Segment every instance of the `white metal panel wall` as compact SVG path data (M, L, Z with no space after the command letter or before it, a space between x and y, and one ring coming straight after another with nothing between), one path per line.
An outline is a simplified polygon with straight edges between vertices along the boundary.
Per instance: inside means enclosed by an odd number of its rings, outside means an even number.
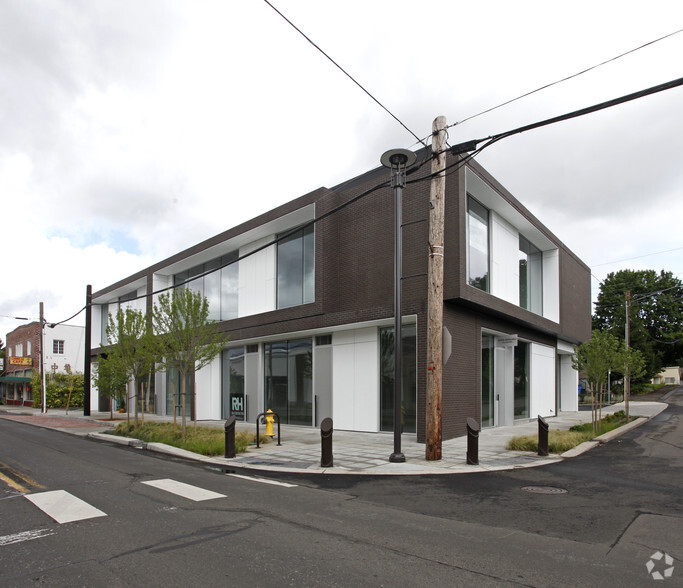
M530 418L534 418L538 415L544 416L555 416L555 391L556 387L555 368L556 364L555 355L555 348L533 343L531 345L531 364L530 401Z
M559 253L558 249L543 251L543 315L544 317L557 323L560 321L559 301Z
M563 412L574 412L578 411L578 372L572 368L571 355L560 355L560 403L559 410Z
M491 210L490 215L491 239L490 272L491 272L490 292L497 297L513 304L519 305L519 233L512 225Z
M242 317L274 310L276 306L276 250L274 245L239 262L238 312L238 316ZM252 243L239 249L240 257L271 241L274 237L270 236Z
M333 343L333 375L332 408L334 416L334 426L338 429L376 432L378 430L379 416L378 331L375 327L335 332Z
M102 343L102 312L103 306L96 304L91 307L91 348L101 347Z
M211 363L195 373L196 399L196 412L198 420L214 419L218 420L221 419L221 377L221 357L220 353ZM189 409L186 414L191 414Z

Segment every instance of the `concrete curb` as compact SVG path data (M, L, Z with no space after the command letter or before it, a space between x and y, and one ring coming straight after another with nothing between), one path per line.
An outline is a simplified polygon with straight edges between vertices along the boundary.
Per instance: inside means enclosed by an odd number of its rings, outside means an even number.
M117 445L152 451L157 453L236 470L248 470L256 472L275 472L299 474L380 476L451 475L500 471L508 471L514 469L522 469L547 465L561 462L560 456L550 456L544 459L532 462L501 466L484 464L463 466L458 470L430 467L426 467L422 465L404 464L397 467L388 463L379 470L375 469L367 470L354 470L339 466L333 468L311 467L306 469L275 465L255 464L236 462L224 457L208 457L162 443L141 441L141 440L102 433L89 433L87 437L100 441L113 443Z
M599 436L593 439L599 443L606 443L639 426L650 420L650 418L642 417L638 417L633 421Z
M646 417L642 416L638 417L633 421L597 437L592 440L584 442L572 449L560 455L563 458L570 458L575 457L584 453L603 443L606 443L642 425L658 415L665 410L669 406L666 404L662 404L661 408L654 414Z

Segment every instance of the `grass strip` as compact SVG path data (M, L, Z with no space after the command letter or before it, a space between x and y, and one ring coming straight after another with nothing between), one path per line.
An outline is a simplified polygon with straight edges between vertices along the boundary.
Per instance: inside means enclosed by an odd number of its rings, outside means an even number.
M223 429L211 427L197 427L196 432L192 426L187 427L185 438L182 434L182 428L171 423L147 422L137 426L133 423L119 423L112 434L138 439L147 442L153 442L162 443L206 456L225 455L225 433ZM244 432L236 432L235 437L236 452L244 453L250 443L256 443L256 434ZM267 438L261 436L261 443L267 442Z
M567 430L550 430L548 439L549 451L553 453L562 453L571 449L584 442L592 439L627 423L624 411L620 411L611 415L605 416L598 424L598 430L594 432L592 422L574 426ZM515 436L509 440L506 446L508 450L538 452L538 435ZM631 416L630 421L635 420Z

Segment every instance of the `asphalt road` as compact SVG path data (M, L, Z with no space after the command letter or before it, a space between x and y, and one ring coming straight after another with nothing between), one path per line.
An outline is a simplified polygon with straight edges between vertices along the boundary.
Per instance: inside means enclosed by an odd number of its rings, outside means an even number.
M182 586L190 584L250 586L577 586L616 586L683 585L682 411L680 391L662 415L617 440L572 460L540 468L481 474L422 477L300 476L236 477L221 471L128 448L116 447L0 419L0 586L60 585L65 586ZM102 514L62 524L32 501L57 496L55 508L64 510L64 496L75 497ZM674 558L672 577L655 583L645 565L659 549ZM201 502L174 493L179 483L193 486L182 491L218 493ZM521 489L530 486L559 489L566 493L536 494ZM655 572L666 569L664 559L653 562ZM292 482L292 487L264 483L271 481Z

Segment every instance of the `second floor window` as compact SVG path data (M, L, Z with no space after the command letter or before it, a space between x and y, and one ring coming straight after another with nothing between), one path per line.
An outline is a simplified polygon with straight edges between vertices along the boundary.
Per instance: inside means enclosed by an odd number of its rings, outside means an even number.
M467 202L467 237L468 241L467 252L467 262L468 284L486 292L490 292L489 275L489 211L472 197L468 195Z
M315 237L313 225L309 225L293 233L278 243L277 248L277 308L284 308L298 305L313 302L315 297L314 285L315 273L314 255L315 245Z
M64 354L64 340L53 340L53 354Z
M519 281L520 307L542 315L543 311L543 252L520 234L519 241Z

